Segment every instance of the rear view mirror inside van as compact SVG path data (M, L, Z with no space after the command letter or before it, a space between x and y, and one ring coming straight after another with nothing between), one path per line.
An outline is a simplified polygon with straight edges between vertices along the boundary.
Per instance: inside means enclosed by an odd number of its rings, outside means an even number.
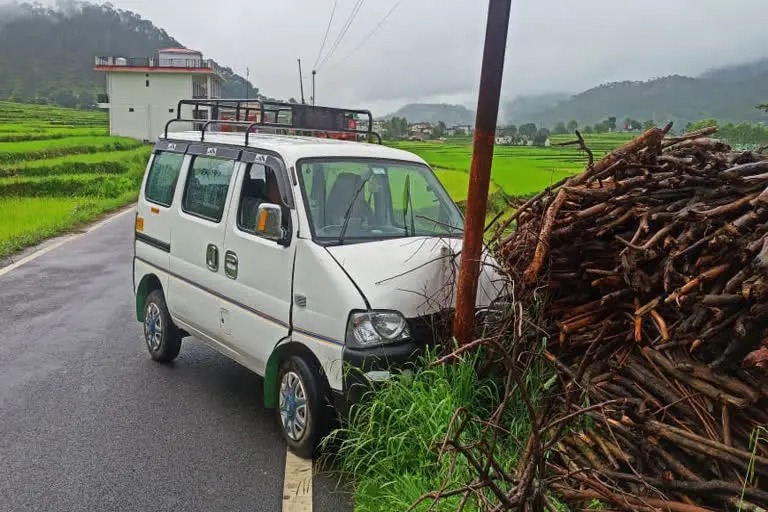
M279 241L282 237L282 210L280 206L272 203L264 203L258 206L256 221L255 232L260 236L269 239Z

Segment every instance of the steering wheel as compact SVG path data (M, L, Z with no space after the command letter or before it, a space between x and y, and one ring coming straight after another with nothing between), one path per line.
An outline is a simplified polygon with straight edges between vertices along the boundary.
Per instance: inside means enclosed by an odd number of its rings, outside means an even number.
M326 225L328 226L324 226L317 231L317 235L324 236L322 235L331 234L331 230L334 229L338 232L334 234L338 234L340 233L343 226L341 225Z

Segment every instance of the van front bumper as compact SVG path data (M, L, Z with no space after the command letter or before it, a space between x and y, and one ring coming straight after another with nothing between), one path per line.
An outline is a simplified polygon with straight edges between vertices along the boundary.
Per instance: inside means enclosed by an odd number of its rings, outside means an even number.
M412 372L420 355L422 355L427 347L434 346L437 340L446 339L452 316L450 310L444 313L412 319L407 319L412 339L406 342L363 349L345 346L343 350L343 391L335 393L334 400L337 408L343 417L347 416L349 407L358 402L365 392L375 388L377 383L388 380L393 374Z
M346 418L350 407L359 401L366 392L375 388L377 383L389 380L393 374L412 371L419 356L424 350L425 344L410 341L401 344L365 349L355 349L348 347L343 348L343 391L335 393L334 399L336 408L342 416Z

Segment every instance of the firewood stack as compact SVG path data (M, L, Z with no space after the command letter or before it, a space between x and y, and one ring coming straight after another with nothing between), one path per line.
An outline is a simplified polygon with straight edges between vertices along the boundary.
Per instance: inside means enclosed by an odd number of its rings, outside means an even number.
M498 227L492 247L519 300L534 296L544 301L544 328L550 332L544 355L556 370L565 392L546 407L549 419L539 418L537 439L531 440L518 470L531 463L536 442L553 450L543 463L552 495L584 506L595 498L622 510L763 510L768 508L768 330L768 158L757 151L736 151L713 137L714 128L675 137L667 136L670 127L651 129L599 161L590 163L586 171L549 188L522 206L506 224ZM544 427L559 415L556 430ZM573 419L564 430L562 417ZM588 150L579 134L581 149Z

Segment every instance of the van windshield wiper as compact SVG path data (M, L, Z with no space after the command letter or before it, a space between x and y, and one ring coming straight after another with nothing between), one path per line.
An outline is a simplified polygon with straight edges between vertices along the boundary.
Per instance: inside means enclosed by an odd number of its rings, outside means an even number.
M348 227L353 209L358 197L367 183L373 175L373 171L370 169L368 173L353 196L349 206L346 211L343 219L342 228L339 235L338 242L337 240L338 245L342 245L346 231Z
M403 201L403 224L406 238L409 236L407 217L409 210L411 214L411 237L416 235L414 216L414 211L412 201L410 181L410 175L407 175L405 181L405 185Z

